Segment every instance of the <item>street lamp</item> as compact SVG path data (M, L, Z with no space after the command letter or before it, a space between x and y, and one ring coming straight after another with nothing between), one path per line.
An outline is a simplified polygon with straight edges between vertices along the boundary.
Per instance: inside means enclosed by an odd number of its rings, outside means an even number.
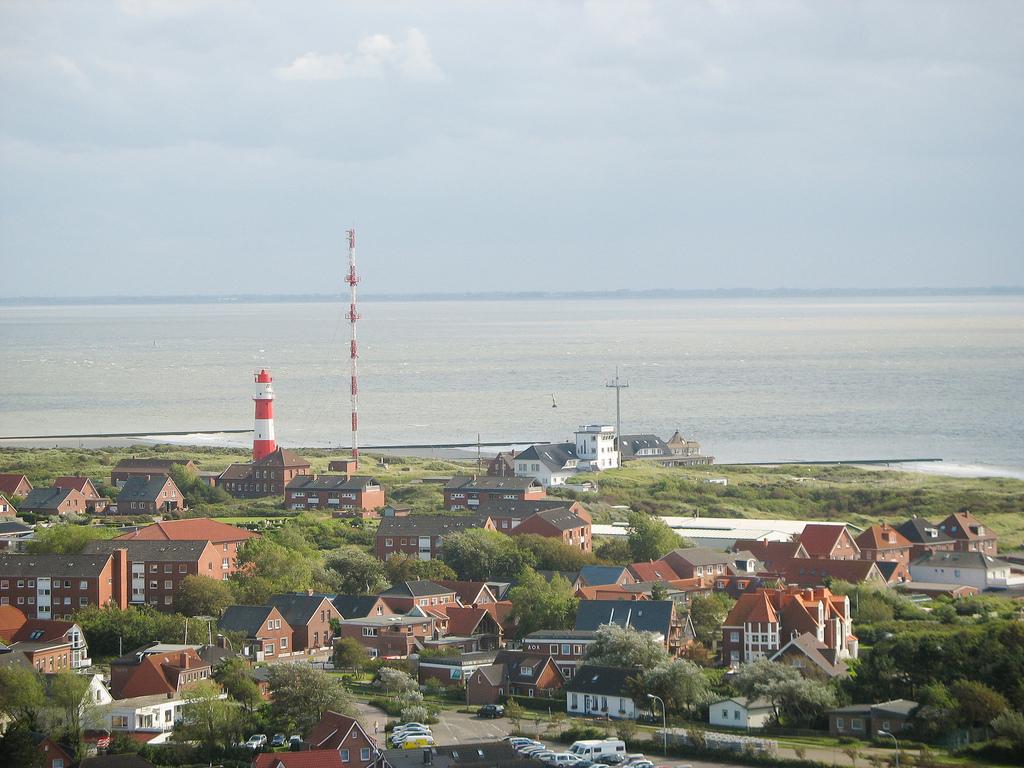
M647 694L648 700L658 701L661 705L663 716L663 747L664 753L667 757L667 723L665 703L660 697L652 694Z
M894 734L888 731L884 730L878 730L877 735L879 736L892 738L895 744L896 751L895 760L895 768L899 768L899 744L897 739Z

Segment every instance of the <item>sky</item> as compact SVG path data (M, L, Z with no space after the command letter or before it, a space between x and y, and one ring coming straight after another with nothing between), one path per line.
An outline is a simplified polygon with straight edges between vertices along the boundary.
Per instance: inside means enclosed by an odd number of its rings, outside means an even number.
M9 0L0 5L0 254L7 297L216 294L330 293L344 289L347 227L357 227L362 290L372 293L643 289L937 287L1024 285L1024 2L722 0L649 2L634 0L279 2L144 0L81 3Z

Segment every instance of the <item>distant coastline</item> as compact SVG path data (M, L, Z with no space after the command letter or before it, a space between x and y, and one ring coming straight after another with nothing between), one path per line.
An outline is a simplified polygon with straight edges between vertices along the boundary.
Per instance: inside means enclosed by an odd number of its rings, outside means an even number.
M899 288L834 288L812 289L781 288L767 289L740 288L726 289L669 289L580 291L430 292L404 294L366 293L359 300L369 302L510 301L591 300L794 298L826 299L831 298L905 298L1019 296L1024 295L1024 286L991 286L987 287L948 288L911 287ZM208 295L32 297L0 297L0 306L149 305L158 304L300 303L323 303L338 302L340 294L214 294Z

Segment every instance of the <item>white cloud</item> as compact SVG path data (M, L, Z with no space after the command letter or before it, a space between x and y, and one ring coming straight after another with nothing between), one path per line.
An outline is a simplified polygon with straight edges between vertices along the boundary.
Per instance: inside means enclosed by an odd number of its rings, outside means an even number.
M382 77L393 73L410 80L436 80L442 78L442 72L434 60L426 37L419 29L411 28L406 33L403 40L397 41L387 34L374 34L361 39L352 53L322 53L311 51L300 56L287 66L278 68L275 73L279 79L306 81L356 79Z

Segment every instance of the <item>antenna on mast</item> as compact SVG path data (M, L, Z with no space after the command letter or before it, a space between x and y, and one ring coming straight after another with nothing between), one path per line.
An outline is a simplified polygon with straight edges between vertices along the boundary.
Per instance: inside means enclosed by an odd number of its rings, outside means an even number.
M358 353L357 334L357 322L360 317L357 311L357 294L356 287L359 281L356 269L356 234L355 229L348 229L347 233L349 249L348 259L349 271L345 279L350 288L350 308L345 317L350 321L351 329L350 355L351 397L351 419L352 441L351 449L354 469L358 470L359 453L358 444L358 388L357 377L358 373L357 364Z
M616 366L615 380L606 384L606 388L614 388L616 392L616 443L619 463L621 467L621 421L620 398L621 390L630 387L628 382L620 382L618 370L618 366Z

